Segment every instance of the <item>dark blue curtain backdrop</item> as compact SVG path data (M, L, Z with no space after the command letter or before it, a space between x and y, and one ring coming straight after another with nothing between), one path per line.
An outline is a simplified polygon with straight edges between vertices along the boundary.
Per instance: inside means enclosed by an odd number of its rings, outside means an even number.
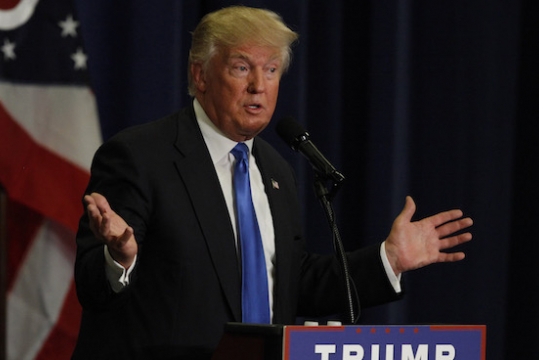
M294 52L293 66L283 79L275 120L290 114L303 123L322 152L348 177L336 199L337 219L346 248L351 249L384 240L408 193L416 199L418 218L458 206L475 219L473 242L461 247L468 254L465 261L453 264L437 264L404 275L408 295L398 303L363 310L361 324L487 324L488 359L539 359L538 330L539 279L538 194L539 145L538 116L539 55L538 6L536 0L372 1L298 1L290 0L246 1L242 4L274 9L302 36ZM142 1L78 0L78 7L105 139L127 126L157 119L186 105L186 63L191 31L204 13L233 3L226 1ZM330 236L322 210L312 191L313 172L303 158L286 147L274 133L273 124L262 134L296 167L301 188L306 231L312 251L331 252Z

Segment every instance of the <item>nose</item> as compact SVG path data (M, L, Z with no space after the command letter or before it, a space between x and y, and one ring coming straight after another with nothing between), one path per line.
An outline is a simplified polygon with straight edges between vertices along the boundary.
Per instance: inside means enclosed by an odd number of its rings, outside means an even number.
M247 90L249 93L254 94L263 92L265 89L265 80L263 72L261 69L253 69L250 74L249 78L249 82Z

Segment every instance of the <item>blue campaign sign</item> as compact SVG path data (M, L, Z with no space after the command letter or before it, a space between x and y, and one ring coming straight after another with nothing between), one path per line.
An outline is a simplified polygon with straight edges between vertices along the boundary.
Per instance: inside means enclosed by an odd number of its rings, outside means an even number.
M460 325L458 326L286 326L284 330L284 360L455 360L485 360L486 325Z

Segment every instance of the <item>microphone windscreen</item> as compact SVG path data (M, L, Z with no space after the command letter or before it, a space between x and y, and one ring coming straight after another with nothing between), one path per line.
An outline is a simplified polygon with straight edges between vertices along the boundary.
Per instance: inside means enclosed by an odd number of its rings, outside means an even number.
M299 137L307 133L301 124L294 120L290 115L281 119L277 124L275 129L278 135L289 145L293 147Z

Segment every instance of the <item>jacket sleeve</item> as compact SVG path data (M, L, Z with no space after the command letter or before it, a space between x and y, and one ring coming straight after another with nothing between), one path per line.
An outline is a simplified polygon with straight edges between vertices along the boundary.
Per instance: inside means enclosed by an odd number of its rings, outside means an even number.
M144 176L139 170L128 144L119 138L115 138L101 146L96 153L92 164L90 181L85 194L96 192L106 197L112 209L117 213L134 229L136 238L139 243L139 252L142 246L149 212L148 199L148 189L145 183ZM129 287L119 293L113 292L106 275L106 268L103 243L95 237L89 227L89 220L84 207L84 213L79 223L79 227L76 238L77 244L77 252L75 266L75 279L78 298L84 308L105 309L116 306L129 296ZM131 283L136 281L136 267L131 276Z
M347 300L341 268L340 264L335 255L321 255L305 253L302 261L298 315L315 317L332 315L346 311ZM352 284L352 294L354 301L359 300L359 307L369 307L400 299L404 293L395 292L387 276L380 257L380 243L347 253L347 261Z

